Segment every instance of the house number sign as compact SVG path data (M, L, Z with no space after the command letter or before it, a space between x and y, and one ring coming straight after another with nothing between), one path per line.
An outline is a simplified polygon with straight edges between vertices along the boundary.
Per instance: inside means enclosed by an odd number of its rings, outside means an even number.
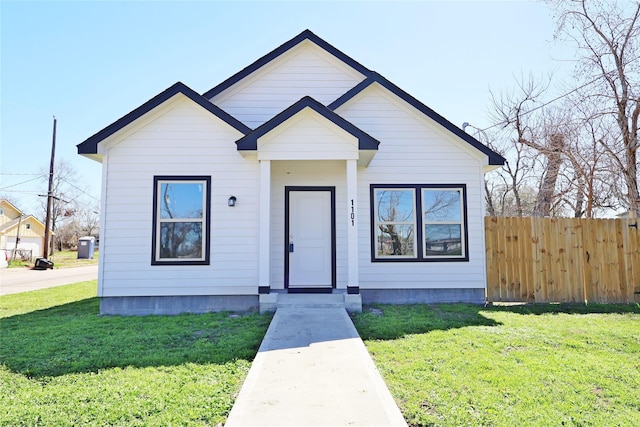
M354 226L355 226L355 212L354 201L355 200L351 199L350 213L350 217L351 225Z

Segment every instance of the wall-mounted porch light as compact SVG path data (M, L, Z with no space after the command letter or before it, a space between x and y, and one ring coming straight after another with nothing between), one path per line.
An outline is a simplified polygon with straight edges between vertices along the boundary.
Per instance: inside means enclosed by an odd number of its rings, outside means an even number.
M238 199L234 196L230 196L228 200L228 206L230 207L234 207L236 204L236 200Z

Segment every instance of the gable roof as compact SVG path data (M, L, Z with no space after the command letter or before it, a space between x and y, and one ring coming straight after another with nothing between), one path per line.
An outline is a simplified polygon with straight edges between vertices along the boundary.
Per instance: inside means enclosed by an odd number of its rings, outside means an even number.
M488 156L489 161L489 165L505 165L505 158L482 143L464 131L406 92L376 72L372 72L367 78L347 92L327 107L334 111L371 85L377 83L384 87L391 92L463 140Z
M243 69L208 91L203 94L203 97L210 99L243 79L285 53L305 40L309 40L357 71L366 76L372 72L367 68L322 39L312 32L307 29Z
M243 134L249 133L251 129L233 117L181 82L178 82L173 85L132 111L87 139L83 142L77 145L78 154L98 154L97 147L98 143L125 127L179 93L187 97Z
M17 227L18 224L22 222L23 223L27 221L31 220L37 224L40 228L45 228L44 224L33 215L22 215L22 216L14 219L0 226L0 234L4 234L13 228ZM54 235L54 231L49 230L50 235Z
M378 150L379 141L374 138L334 112L323 104L307 95L295 103L236 142L238 150L257 150L257 140L261 137L289 119L305 108L309 108L321 115L358 139L358 146L359 150Z
M501 156L412 96L376 72L372 71L328 43L309 30L305 30L205 93L200 95L182 83L178 82L142 105L81 143L77 145L78 153L90 157L98 153L97 149L98 143L131 123L180 92L246 136L236 141L238 150L256 150L257 139L280 124L305 107L310 107L347 131L357 136L367 148L359 149L376 150L379 142L338 115L333 111L376 82L430 118L450 132L487 156L489 165L503 165L506 160ZM247 126L211 102L209 100L287 52L306 40L310 41L366 77L366 78L328 106L322 104L310 97L303 98L253 131Z
M12 203L5 199L0 199L0 206L7 206L11 208L17 212L20 216L22 213L23 212L14 205Z
M378 83L464 141L488 156L489 165L503 165L505 161L504 157L489 148L476 139L394 84L379 74L367 68L322 39L308 29L299 34L218 85L203 94L206 99L210 99L232 86L270 62L274 60L305 40L309 40L367 77L365 79L328 106L328 110L334 110L374 83ZM241 138L238 142L238 149L243 150L250 138ZM276 118L265 123L256 130L266 125ZM272 129L280 123L272 123Z

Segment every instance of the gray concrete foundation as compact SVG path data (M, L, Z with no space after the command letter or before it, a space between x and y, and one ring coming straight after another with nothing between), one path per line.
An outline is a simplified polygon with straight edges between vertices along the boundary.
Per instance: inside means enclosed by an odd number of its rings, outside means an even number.
M127 315L131 316L152 315L174 315L182 313L199 313L229 311L245 311L258 309L259 305L258 295L228 295L212 296L141 296L119 297L100 297L100 314L105 315Z
M366 289L361 287L360 292L362 296L362 304L380 303L385 304L406 304L429 303L461 303L484 304L486 300L484 288L468 288L446 289Z

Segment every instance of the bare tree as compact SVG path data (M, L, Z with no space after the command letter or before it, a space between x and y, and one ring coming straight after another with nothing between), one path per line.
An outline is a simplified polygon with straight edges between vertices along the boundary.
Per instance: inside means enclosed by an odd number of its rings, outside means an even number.
M637 157L640 105L640 1L623 2L574 0L549 0L558 14L557 19L558 23L557 36L569 40L578 47L580 54L575 76L584 83L579 88L579 93L586 98L591 98L594 103L600 106L594 117L601 115L608 117L615 123L617 130L614 138L598 140L601 145L619 169L626 187L625 199L627 208L636 216L640 213L640 203L638 190Z
M531 187L531 181L523 179L536 176L538 190L533 214L539 216L550 216L557 197L556 184L560 170L564 160L564 144L563 113L556 109L543 109L544 105L541 101L549 86L549 81L544 82L531 77L527 79L521 78L517 83L517 90L509 94L503 94L499 97L493 96L493 121L502 126L502 130L512 147L504 151L509 162L502 168L501 176L505 183L505 188L512 192L515 200L517 216L522 216L524 212L519 189L526 183Z
M603 210L616 210L625 206L634 216L639 213L637 152L640 109L640 1L622 2L571 0L549 0L557 12L558 36L564 36L578 47L579 56L575 76L578 80L560 105L542 102L550 83L530 78L520 78L513 93L493 98L492 121L502 128L486 141L489 146L507 158L508 163L485 182L488 212L499 215L509 211L508 206L512 203L516 215L527 215L522 193L535 194L533 214L541 216L564 215L593 217Z
M535 161L527 147L520 144L514 144L506 149L497 148L493 142L487 145L508 159L498 172L485 179L486 197L490 215L505 216L524 216L531 215L533 209L531 201L531 189L528 183L532 179L531 174L532 170L531 166Z
M612 145L608 141L615 132L615 126L606 116L596 113L596 107L589 98L575 95L567 98L563 108L572 114L567 120L564 134L566 139L564 154L567 160L563 166L559 176L558 192L561 196L562 202L572 213L574 217L584 216L590 218L595 217L601 211L610 211L619 209L625 199L619 166L614 164L609 152L605 149L605 145Z
M57 249L62 250L77 247L79 238L86 236L98 237L99 227L99 213L96 204L92 205L85 205L77 204L74 216L69 221L65 221L62 225L57 227L56 236Z
M491 137L483 130L465 122L465 127L470 127L475 130L475 137L496 152L502 155L507 160L501 168L486 175L484 183L487 214L491 216L516 216L520 217L530 214L526 196L523 200L522 191L530 177L531 168L529 166L533 161L526 146L514 143L508 132L501 131L492 133Z
M99 225L100 219L98 202L94 203L94 204L85 206L81 208L76 216L78 222L83 236L92 236L97 237L99 230Z
M83 191L75 184L79 182L76 170L69 163L64 160L59 160L56 162L52 191L51 231L57 234L57 230L67 222L71 221L79 209L79 205L78 200L82 197ZM41 202L41 221L45 222L47 207L46 199ZM48 181L49 172L42 167L41 171L43 179ZM50 246L55 247L53 240ZM59 242L57 247L60 248Z
M621 195L619 189L620 166L604 146L610 146L611 126L605 115L598 114L592 99L576 92L559 104L551 107L542 100L549 84L530 78L516 82L516 90L506 95L493 96L493 121L502 128L494 134L489 146L502 154L509 161L500 171L497 177L504 182L500 187L494 184L491 188L494 193L503 188L503 197L515 205L515 215L592 217L604 209L615 210L620 206ZM526 191L527 196L535 195L535 203L531 209L526 209L522 194ZM496 201L492 200L494 212L501 215L496 207Z

